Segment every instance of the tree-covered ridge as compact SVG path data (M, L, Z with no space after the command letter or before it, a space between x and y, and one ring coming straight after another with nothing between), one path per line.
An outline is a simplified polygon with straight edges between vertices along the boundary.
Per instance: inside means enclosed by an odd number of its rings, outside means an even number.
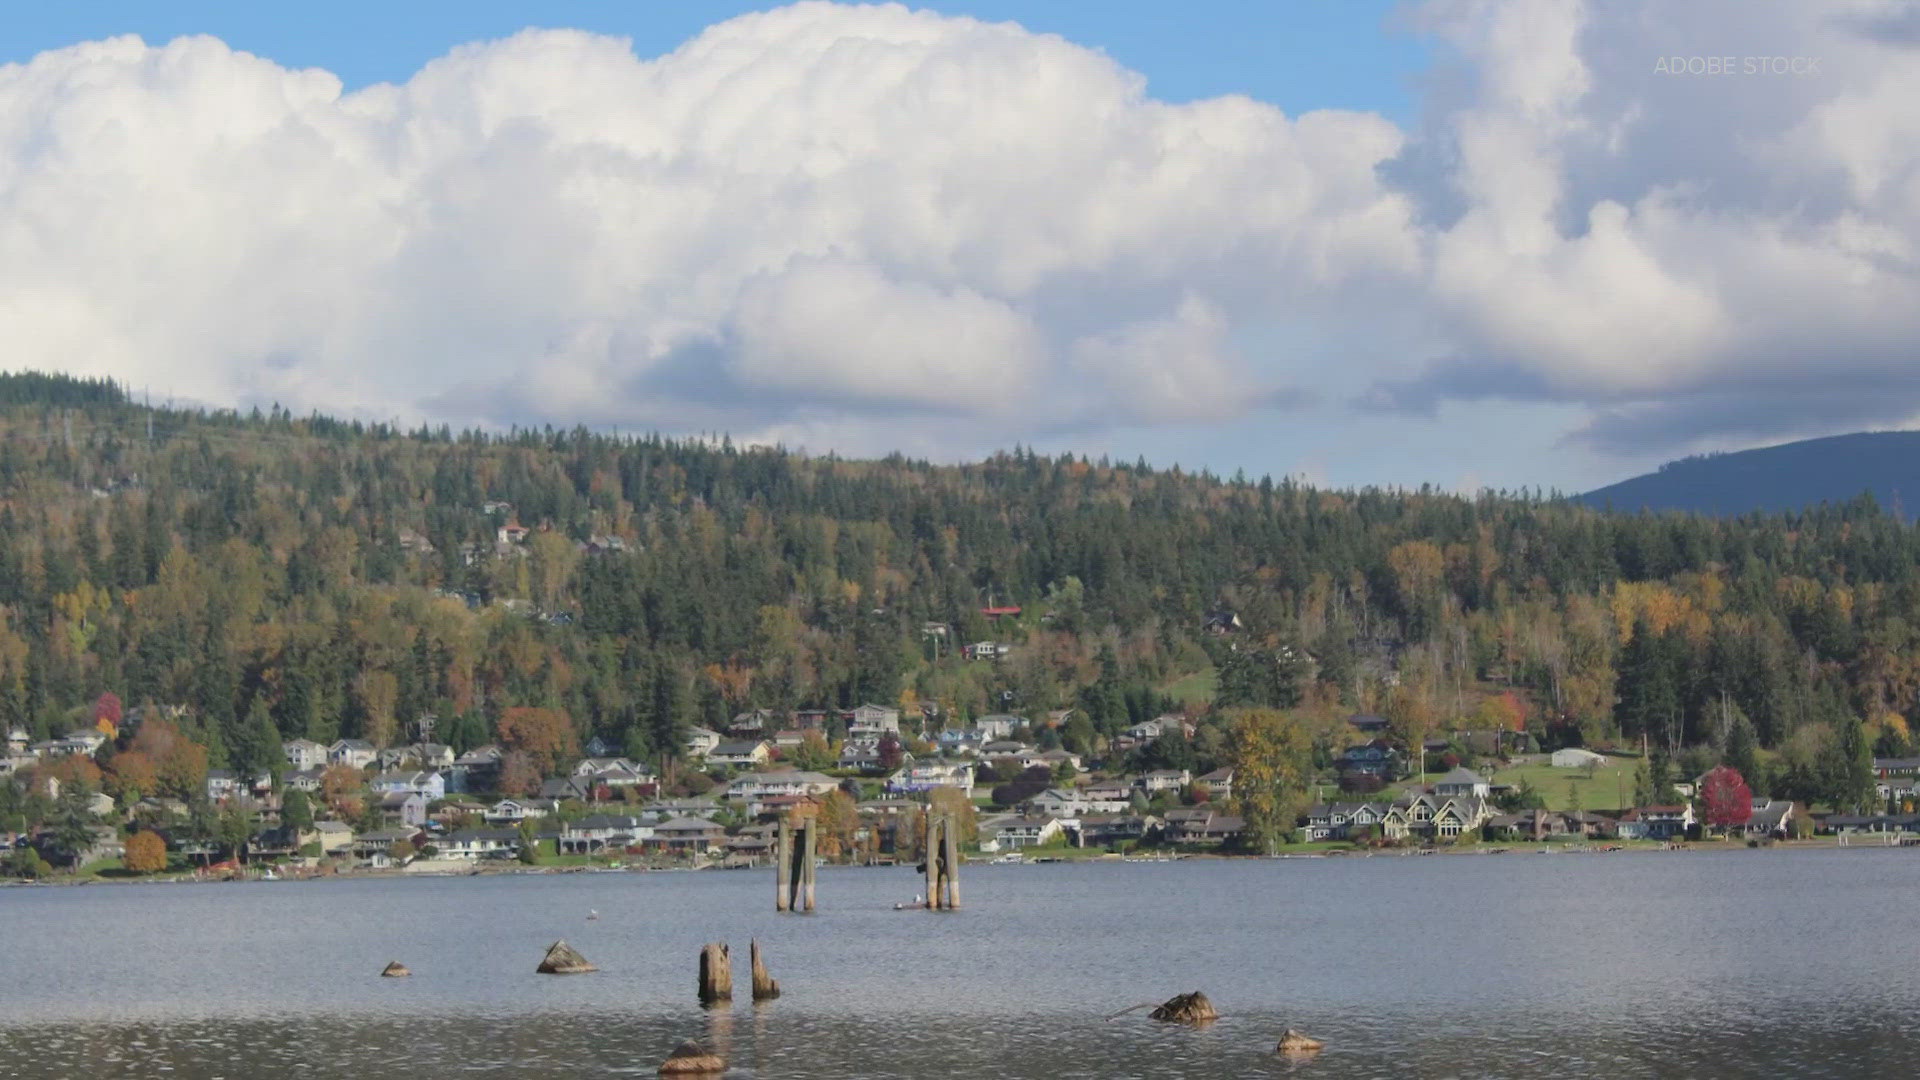
M753 708L847 707L865 700L935 704L955 721L990 712L1078 709L1060 735L1088 745L1167 706L1162 693L1184 677L1212 672L1219 704L1297 706L1320 719L1383 710L1406 731L1442 731L1504 716L1494 693L1520 690L1523 718L1549 740L1724 746L1742 736L1806 769L1852 731L1900 750L1920 680L1916 532L1866 500L1799 514L1735 519L1607 514L1552 498L1374 490L1340 492L1016 450L964 467L908 460L852 461L698 440L611 437L586 431L414 432L316 417L148 409L117 395L77 405L59 377L12 377L0 420L0 716L43 737L77 721L99 694L186 708L187 733L208 743L216 765L268 762L282 737L398 739L417 715L438 715L437 737L461 747L489 740L507 707L558 707L589 736L655 759L675 752L679 729ZM959 646L989 639L1016 646L1000 661L967 661Z

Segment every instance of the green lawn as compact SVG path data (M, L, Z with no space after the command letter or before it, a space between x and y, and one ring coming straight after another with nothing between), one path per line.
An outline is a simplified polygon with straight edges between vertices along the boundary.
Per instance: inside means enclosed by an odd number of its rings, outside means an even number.
M1489 776L1490 782L1518 785L1524 781L1541 794L1548 809L1558 811L1576 808L1589 811L1604 811L1624 809L1633 803L1636 760L1623 758L1596 770L1590 781L1584 768L1556 768L1544 763L1500 770Z
M1218 683L1217 671L1210 667L1186 676L1163 687L1162 691L1184 705L1193 705L1211 702L1217 693Z

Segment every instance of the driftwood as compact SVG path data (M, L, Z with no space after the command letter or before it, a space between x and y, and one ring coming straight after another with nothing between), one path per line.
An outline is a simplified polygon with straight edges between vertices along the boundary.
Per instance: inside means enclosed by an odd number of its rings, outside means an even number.
M1176 995L1154 1009L1150 1016L1156 1020L1183 1023L1200 1023L1209 1022L1218 1018L1218 1014L1210 1001L1202 992L1196 991L1186 994Z
M752 995L754 1001L772 1000L780 995L779 983L771 978L763 962L761 952L756 940L750 940Z
M1277 1053L1288 1054L1309 1054L1317 1052L1324 1047L1322 1042L1292 1029L1286 1029L1275 1048Z
M411 972L406 966L397 961L392 961L380 973L382 977L396 978L410 976Z
M698 993L701 1004L710 1005L717 1002L732 1000L732 985L729 948L724 943L715 943L704 946L699 960Z
M725 1060L699 1043L690 1041L682 1044L673 1051L659 1069L660 1075L710 1075L724 1072L726 1067Z
M578 952L562 940L556 942L550 947L537 969L538 973L553 974L566 974L585 973L597 971L597 967L590 963Z

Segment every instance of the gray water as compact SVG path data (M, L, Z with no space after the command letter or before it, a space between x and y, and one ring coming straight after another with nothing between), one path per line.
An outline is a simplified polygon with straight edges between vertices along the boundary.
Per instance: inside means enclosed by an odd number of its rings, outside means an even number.
M1858 849L1199 861L1158 864L968 866L961 913L894 912L921 884L909 869L823 870L817 915L775 915L770 872L639 873L0 889L0 1075L27 1077L649 1077L676 1043L694 1037L724 1045L735 1077L1632 1077L1882 1077L1920 1073L1920 1043L1911 1014L1920 992L1914 909L1920 889L1920 850ZM707 1013L693 1002L697 952L708 940L733 943L741 1001ZM1206 991L1224 1018L1201 1031L1110 1013L1194 988ZM746 945L759 938L786 995L760 1007L746 1001ZM542 977L532 969L553 939L566 938L603 969L586 976ZM1304 1065L1270 1053L1287 1026L1321 1037L1328 1049ZM392 958L413 968L409 980L376 977Z

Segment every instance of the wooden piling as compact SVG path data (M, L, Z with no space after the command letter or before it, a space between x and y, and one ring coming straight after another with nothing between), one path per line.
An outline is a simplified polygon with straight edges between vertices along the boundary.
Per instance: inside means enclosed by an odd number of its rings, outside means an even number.
M771 978L763 962L762 955L756 939L750 941L752 997L755 1002L777 998L781 994L777 981Z
M732 984L728 946L723 943L710 943L703 948L699 964L699 1000L704 1005L711 1005L717 1002L731 1000Z
M803 855L804 911L811 914L815 908L815 897L817 834L816 822L810 818L803 825Z
M777 823L774 863L776 871L776 912L789 911L792 895L792 859L793 840L788 822L784 818Z
M946 910L957 910L959 906L959 892L957 880L957 873L959 864L958 839L954 819L948 815L943 832L943 854L942 865L943 887L943 902Z
M924 817L922 852L925 868L924 906L929 910L935 910L938 906L937 893L938 869L941 847L941 817L929 812Z

